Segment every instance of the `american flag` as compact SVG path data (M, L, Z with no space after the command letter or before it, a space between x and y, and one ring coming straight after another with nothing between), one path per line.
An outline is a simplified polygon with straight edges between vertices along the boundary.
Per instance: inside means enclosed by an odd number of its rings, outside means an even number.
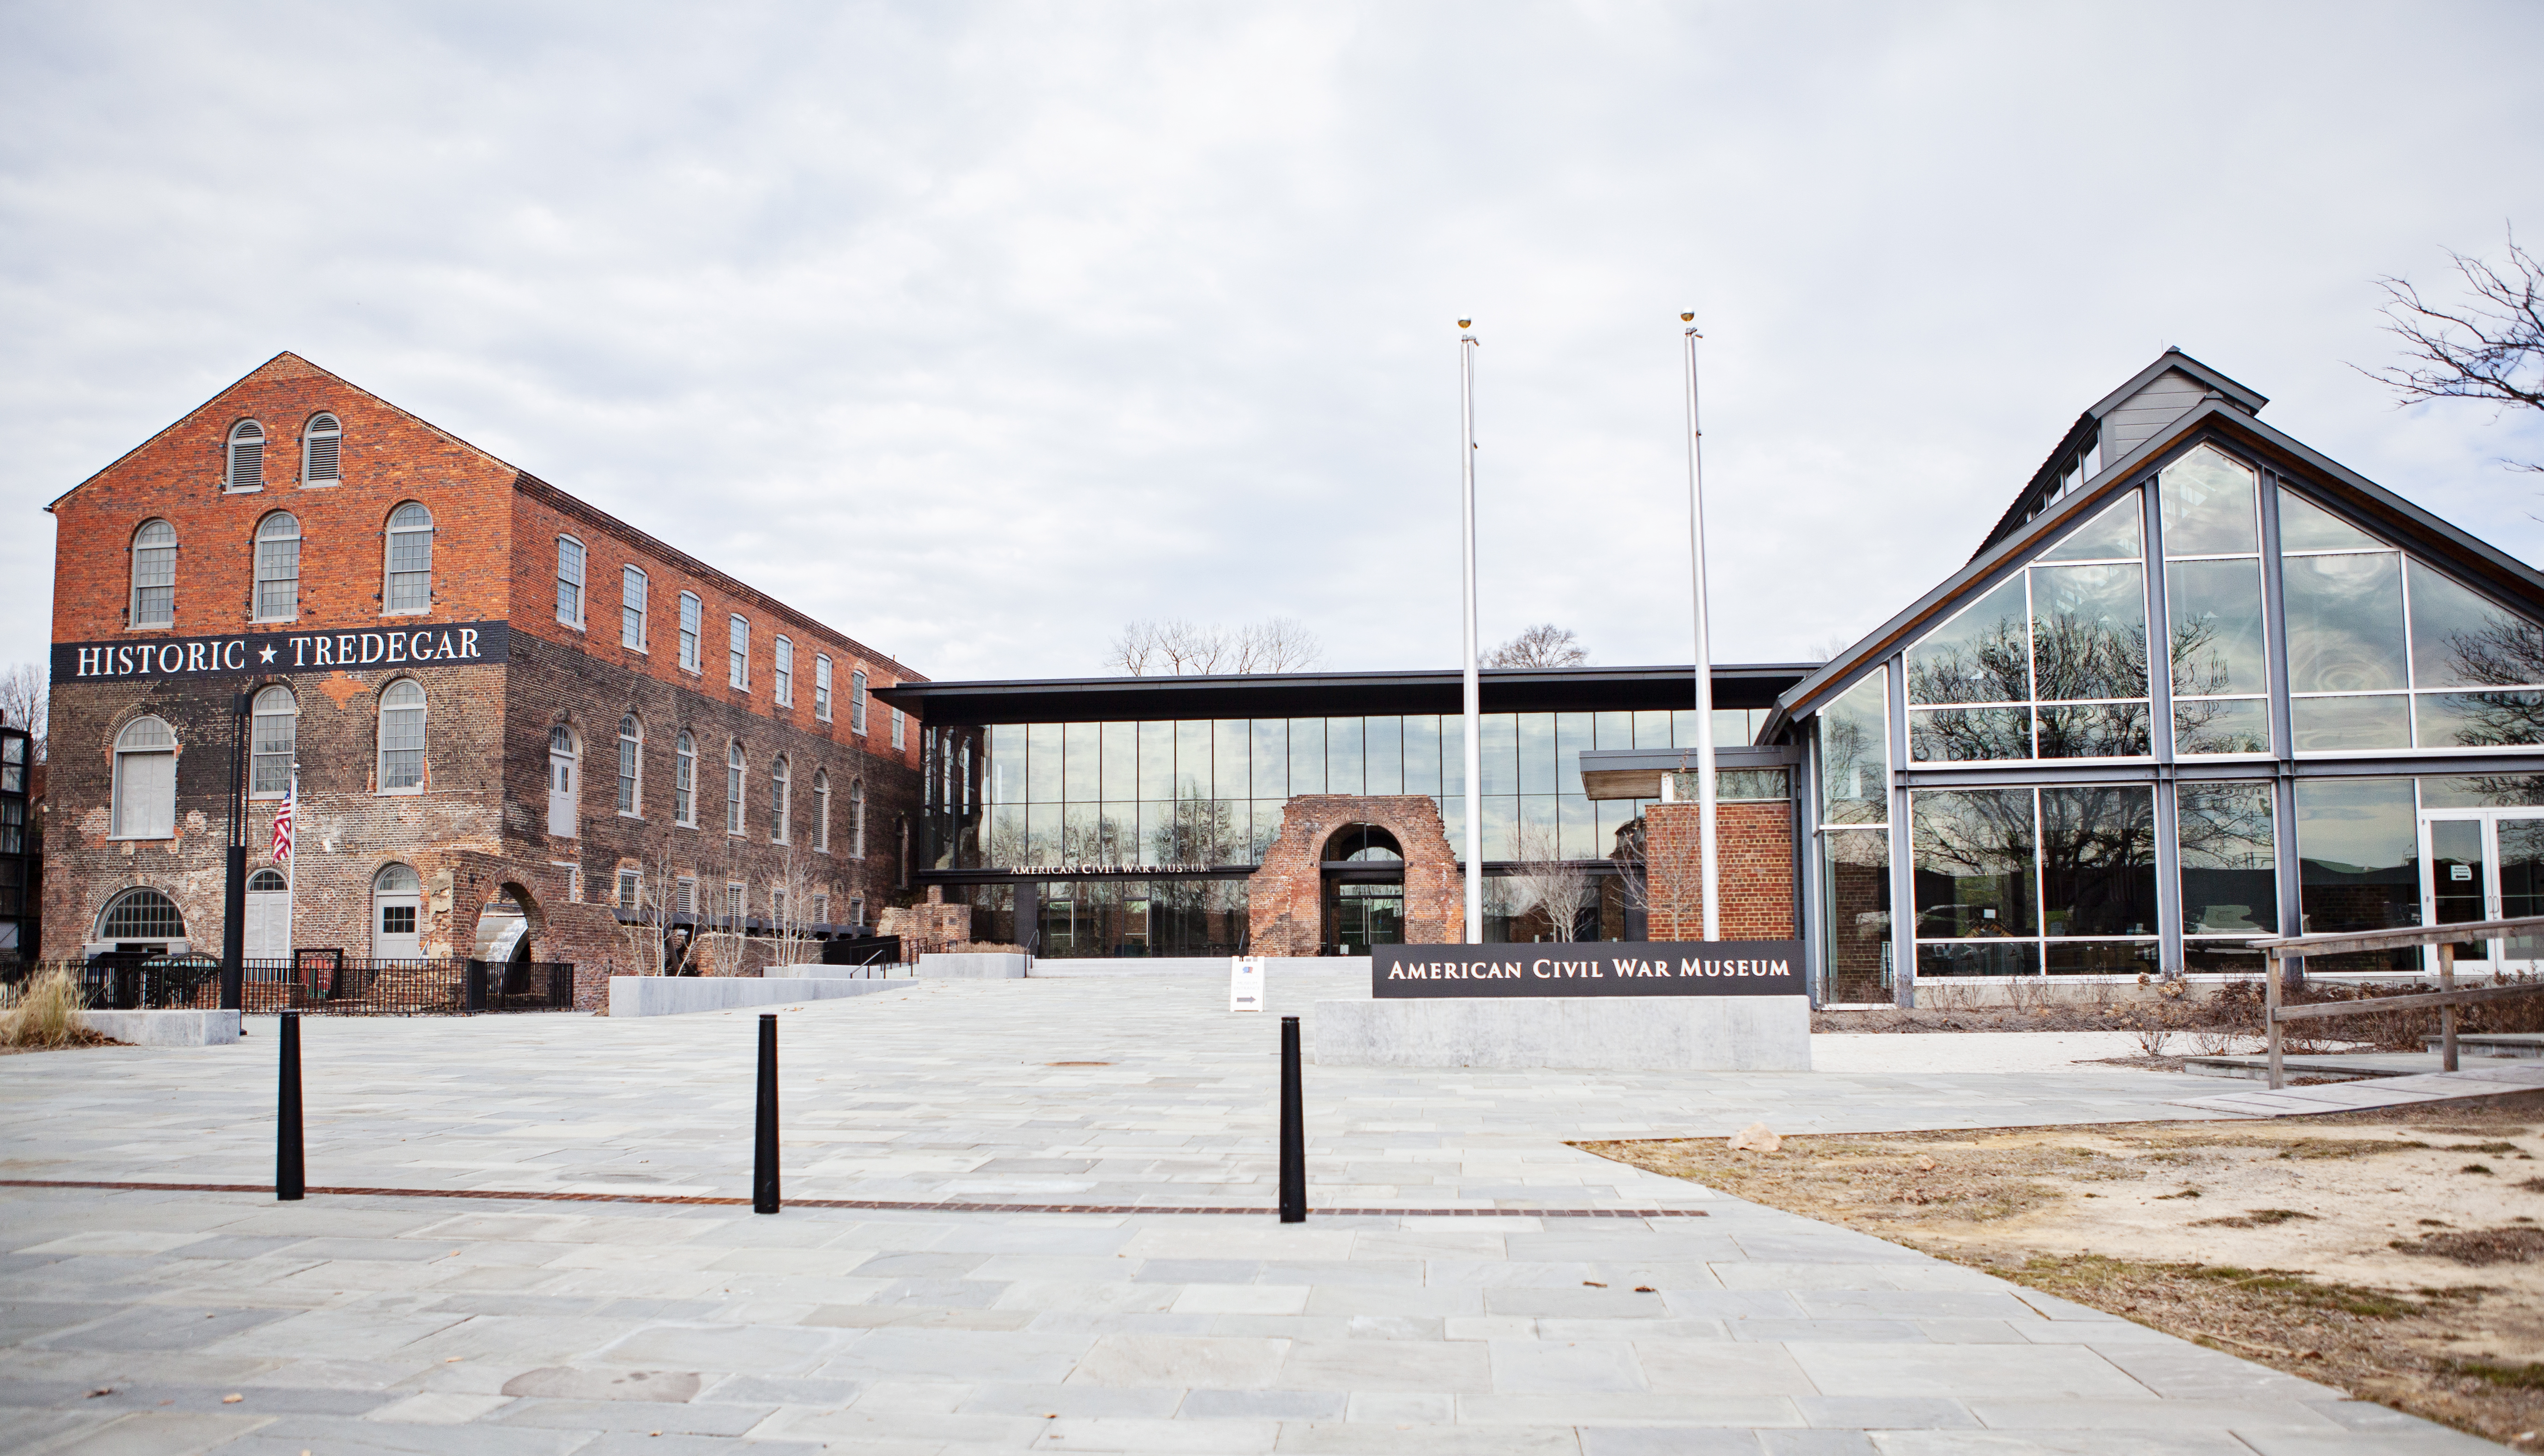
M274 819L271 858L278 865L289 864L292 852L294 811L296 797L296 774L286 792L286 796L278 808Z

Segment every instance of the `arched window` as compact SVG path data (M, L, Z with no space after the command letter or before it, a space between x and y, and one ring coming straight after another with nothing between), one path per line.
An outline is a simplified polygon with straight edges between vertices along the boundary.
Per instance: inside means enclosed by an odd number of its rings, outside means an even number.
M816 801L816 813L815 850L826 854L830 851L829 832L831 791L826 770L817 770L813 785Z
M577 538L562 535L557 538L557 580L556 613L558 622L580 628L584 623L585 548Z
M639 775L642 734L641 725L633 714L622 716L619 728L617 811L632 815L639 812Z
M861 781L854 781L849 792L849 828L851 857L861 859L865 857L865 792Z
M380 792L420 792L425 782L425 740L426 695L420 684L411 679L400 679L387 686L379 696L377 787Z
M740 834L744 832L744 799L746 760L745 751L738 741L729 742L727 797L727 833Z
M771 842L781 844L789 842L791 778L788 759L781 754L773 761L771 779L771 800L772 817Z
M172 525L162 518L145 522L134 535L131 552L131 591L129 626L139 628L172 626L174 621L174 575L177 552L177 535Z
M575 837L579 831L579 753L576 737L570 728L560 724L551 730L549 745L547 833L554 836Z
M254 420L239 421L228 434L226 451L225 489L237 491L262 489L266 438L264 430Z
M296 747L296 700L289 688L276 684L260 691L253 700L250 797L260 799L279 799L287 793Z
M335 484L341 480L340 451L342 432L338 418L328 412L312 417L304 430L302 485L309 486Z
M288 889L287 881L279 872L271 868L260 868L251 875L246 885L247 893L282 892Z
M642 651L646 649L648 578L646 573L632 565L622 568L622 647Z
M401 504L389 517L384 598L385 610L392 613L425 612L431 609L434 522L430 509L420 502L411 501Z
M118 894L101 914L97 932L100 941L171 940L185 938L186 932L181 913L165 894L149 887L134 887Z
M694 739L688 731L682 730L676 740L675 790L675 823L693 827L696 823L694 797L696 754Z
M111 836L125 839L164 839L173 836L177 742L168 725L156 717L141 717L126 725L116 739Z
M288 621L297 617L297 592L300 571L301 530L296 518L286 511L268 514L257 526L254 559L254 617L261 621Z
M375 959L415 958L421 956L419 925L421 906L420 882L414 868L394 862L381 868L374 878L372 890L371 953Z

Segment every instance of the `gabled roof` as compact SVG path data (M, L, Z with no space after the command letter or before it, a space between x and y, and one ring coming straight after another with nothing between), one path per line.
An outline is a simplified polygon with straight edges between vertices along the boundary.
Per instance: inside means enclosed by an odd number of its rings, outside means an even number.
M2168 347L2158 358L2080 415L2014 498L1974 554L1974 560L2021 525L2027 510L2045 498L2066 466L2100 438L2107 457L2125 452L2147 433L2189 412L2198 398L2212 394L2255 416L2267 404L2267 398L2174 347ZM2182 375L2188 388L2158 392L2152 388L2169 373Z
M63 501L174 430L234 390L253 381L319 376L424 427L505 469L518 472L517 468L402 408L286 349L243 375L59 496L43 506L50 513Z
M2050 537L2106 505L2114 495L2138 482L2149 465L2203 434L2215 434L2283 468L2287 473L2338 496L2361 523L2395 546L2442 566L2480 590L2504 601L2544 602L2543 574L2252 417L2240 399L2219 390L2188 413L2151 434L2073 493L2016 529L1783 695L1759 737L1767 742L1790 722L1815 711L1899 648L2021 566ZM2152 366L2131 383L2140 388L2164 371ZM2129 385L2103 403L2129 398ZM2262 398L2236 385L2246 399Z

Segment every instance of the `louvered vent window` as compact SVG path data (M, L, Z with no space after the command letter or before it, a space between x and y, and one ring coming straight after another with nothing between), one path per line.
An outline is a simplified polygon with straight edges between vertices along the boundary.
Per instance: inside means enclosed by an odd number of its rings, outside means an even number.
M341 427L336 416L322 413L311 420L304 433L304 454L303 485L333 484L341 480L340 461Z
M422 612L431 609L434 526L432 514L424 504L410 501L398 507L389 519L386 592L387 612Z
M263 467L266 436L262 428L255 421L240 421L233 428L228 438L226 488L233 491L260 489L263 483Z

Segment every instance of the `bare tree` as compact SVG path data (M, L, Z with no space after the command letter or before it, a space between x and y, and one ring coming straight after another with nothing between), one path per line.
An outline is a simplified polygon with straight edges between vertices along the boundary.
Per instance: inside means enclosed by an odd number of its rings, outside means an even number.
M1539 912L1547 922L1547 939L1566 943L1578 939L1581 911L1592 901L1592 875L1583 865L1560 857L1554 825L1525 824L1518 829L1515 846L1517 867L1503 881L1511 892L1513 915Z
M1681 926L1701 917L1703 900L1702 864L1697 855L1674 855L1654 862L1648 852L1648 817L1637 817L1620 828L1611 860L1618 865L1620 885L1626 908L1644 914L1647 938L1652 932L1652 921L1660 920Z
M1232 630L1218 624L1198 625L1184 619L1145 620L1130 622L1109 649L1104 664L1133 676L1276 673L1311 667L1322 652L1313 633L1293 618L1277 617Z
M679 913L676 877L668 848L638 871L633 903L619 902L617 926L638 976L659 976L673 973L676 968L675 940L678 933L675 922Z
M48 702L45 668L38 662L20 662L0 670L0 721L11 727L27 729L32 733L31 747L35 762L40 763L46 760Z
M2492 401L2496 406L2544 410L2544 265L2516 244L2512 230L2507 239L2508 261L2504 271L2487 261L2445 250L2472 297L2454 308L2432 306L2409 280L2387 277L2375 280L2386 293L2387 330L2402 342L2408 363L2362 372L2396 390L2404 404L2458 398ZM2515 463L2518 469L2544 472L2544 463Z
M805 858L790 844L766 882L769 897L767 921L769 964L780 966L798 964L819 958L818 942L813 935L812 897L816 888L815 878Z
M1588 664L1591 659L1572 630L1545 623L1530 627L1487 652L1482 666L1510 668L1556 667Z

